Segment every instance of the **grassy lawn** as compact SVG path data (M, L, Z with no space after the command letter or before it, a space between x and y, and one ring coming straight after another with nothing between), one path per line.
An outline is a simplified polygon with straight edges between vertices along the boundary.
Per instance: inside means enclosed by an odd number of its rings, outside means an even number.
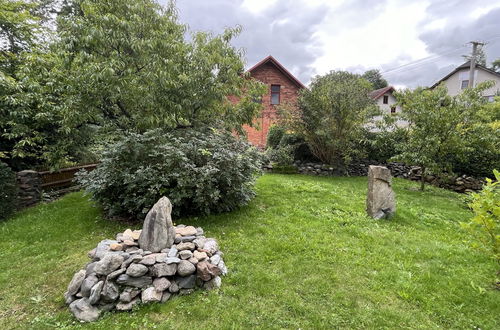
M62 295L73 274L87 262L86 252L94 247L100 240L113 237L130 225L103 220L100 211L80 193L73 193L55 202L23 211L0 225L0 329L22 328L79 327L101 329L156 327L161 329L260 328L424 328L500 329L500 292L491 289L495 271L494 262L468 246L468 236L460 227L459 223L468 219L470 214L458 194L436 188L424 192L414 191L416 183L395 179L398 202L397 216L389 221L374 221L365 216L364 208L367 178L329 178L294 175L265 175L259 179L257 187L258 196L250 205L232 213L199 218L180 219L175 222L204 227L207 236L218 238L230 273L224 279L219 292L198 292L189 296L178 297L164 304L143 306L130 313L107 313L100 321L90 324L80 324L72 316L64 304Z

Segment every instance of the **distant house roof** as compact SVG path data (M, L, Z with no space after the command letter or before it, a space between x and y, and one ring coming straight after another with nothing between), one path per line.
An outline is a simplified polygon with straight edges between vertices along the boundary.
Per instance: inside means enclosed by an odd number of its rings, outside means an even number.
M470 61L467 61L461 65L454 69L454 70L444 77L431 86L431 89L436 87L437 86L442 82L446 80L458 71L466 69L470 69ZM497 76L500 77L500 73L494 71L482 65L478 64L476 64L476 68L481 69L492 74Z
M300 88L307 88L281 64L273 57L269 55L249 69L248 68L248 72L251 72L255 70L261 66L266 64L269 63L273 64L278 70L288 78L295 84Z
M381 96L388 92L392 92L396 90L395 89L393 86L386 86L388 87L381 88L373 91L369 93L369 95L372 99L376 100L377 99Z

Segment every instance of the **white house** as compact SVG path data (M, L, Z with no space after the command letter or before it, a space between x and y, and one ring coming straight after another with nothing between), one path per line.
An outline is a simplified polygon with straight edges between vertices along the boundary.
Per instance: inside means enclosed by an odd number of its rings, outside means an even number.
M393 86L388 86L383 88L372 91L369 95L376 103L379 108L382 112L382 115L373 117L373 123L369 124L370 130L375 132L379 130L373 126L374 123L381 120L383 115L395 115L395 116L401 112L401 107L397 103L397 101L394 95L395 89ZM407 122L400 119L396 120L396 126L403 127L407 126Z
M453 96L458 95L461 91L469 86L470 64L470 60L457 68L434 84L431 88L434 88L443 82L448 90L448 95ZM477 63L474 73L474 87L476 87L479 83L491 80L495 82L494 86L484 91L483 95L491 101L493 101L495 95L500 95L500 74Z

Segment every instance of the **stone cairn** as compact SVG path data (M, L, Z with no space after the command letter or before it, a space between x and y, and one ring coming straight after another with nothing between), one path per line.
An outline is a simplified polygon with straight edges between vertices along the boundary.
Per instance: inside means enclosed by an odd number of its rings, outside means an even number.
M396 205L395 194L392 188L392 179L390 170L388 168L381 166L376 166L370 165L368 173L368 191L366 204L367 206L367 212L369 216L375 219L389 218L396 212Z
M166 302L175 294L184 295L191 294L196 287L208 290L220 288L222 275L227 275L227 270L216 240L212 238L205 238L202 228L182 225L173 226L171 216L172 207L168 198L162 197L153 207L146 216L142 230L130 230L117 234L116 240L103 240L87 254L91 260L85 267L74 275L64 295L65 301L73 315L81 321L88 322L97 320L102 312L111 310L126 311L141 303Z

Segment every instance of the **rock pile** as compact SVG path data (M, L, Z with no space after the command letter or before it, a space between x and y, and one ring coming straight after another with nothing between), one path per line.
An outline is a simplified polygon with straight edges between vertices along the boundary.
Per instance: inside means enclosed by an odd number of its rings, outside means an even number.
M144 250L140 244L141 238L153 234L151 225L147 234L144 230L127 230L116 235L116 240L103 240L87 254L91 260L85 267L74 275L64 296L70 310L77 319L88 322L97 320L101 312L113 310L126 311L141 303L166 302L175 294L184 295L191 294L196 287L208 290L219 288L221 284L221 275L227 274L227 269L223 260L223 255L215 238L205 238L203 228L181 225L175 227L170 225L164 228L174 232L172 245L155 252ZM154 213L150 218L165 219L166 213L160 200L153 208L146 218L145 225L148 220L148 216ZM158 205L163 209L158 214ZM167 213L170 218L171 206ZM165 242L170 238L162 237ZM150 240L147 244L154 247Z

